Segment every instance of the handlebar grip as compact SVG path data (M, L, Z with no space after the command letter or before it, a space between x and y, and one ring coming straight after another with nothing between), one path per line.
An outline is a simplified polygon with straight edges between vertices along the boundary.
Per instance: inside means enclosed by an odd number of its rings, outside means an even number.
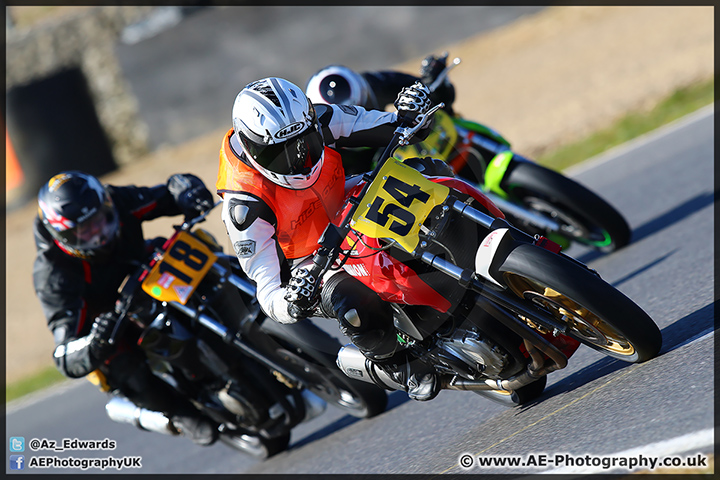
M315 288L313 293L316 294L317 292L317 286L319 285L320 277L323 274L328 262L328 256L329 252L326 248L321 248L316 254L313 258L313 265L308 269L310 274L315 280Z

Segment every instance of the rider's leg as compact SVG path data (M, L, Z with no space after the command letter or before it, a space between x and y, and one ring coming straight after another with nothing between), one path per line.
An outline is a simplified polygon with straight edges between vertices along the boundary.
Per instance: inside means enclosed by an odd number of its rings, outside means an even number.
M218 436L218 424L202 414L184 397L172 387L152 373L143 352L136 350L128 350L120 353L107 364L102 367L110 387L120 393L138 406L153 411L161 412L167 416L177 431L200 445L209 445L215 442Z
M399 384L405 385L409 396L416 400L429 400L437 395L439 388L437 376L432 369L418 360L413 358L404 350L399 348L392 322L392 310L389 304L381 300L377 294L358 280L344 272L339 272L327 279L322 290L322 310L328 315L338 319L341 329L367 358L371 360L384 370Z

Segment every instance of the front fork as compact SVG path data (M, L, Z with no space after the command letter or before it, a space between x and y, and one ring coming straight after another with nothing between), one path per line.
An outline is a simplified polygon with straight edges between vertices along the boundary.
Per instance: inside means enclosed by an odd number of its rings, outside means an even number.
M509 194L500 186L506 178L510 167L515 162L529 161L508 150L498 152L495 156L489 163L486 169L482 189L483 193L504 213L513 217L520 219L529 225L544 232L549 236L555 234L560 234L561 229L561 225L550 217L544 216L526 208L518 205L509 200Z
M517 317L531 318L542 327L557 334L565 333L567 326L545 312L531 307L521 300L507 293L505 287L494 279L490 278L481 280L474 271L462 268L440 256L420 248L413 253L423 262L455 279L462 287L472 289L486 299L480 306L523 339L532 360L525 371L509 379L503 380L480 380L476 381L454 377L444 383L444 388L464 390L484 390L495 389L512 390L522 387L555 370L563 368L567 365L567 356L554 345ZM537 244L542 237L536 238L510 225L504 220L490 216L450 196L445 204L461 215L491 231L507 228L510 241L495 254L502 255L518 243L528 243Z

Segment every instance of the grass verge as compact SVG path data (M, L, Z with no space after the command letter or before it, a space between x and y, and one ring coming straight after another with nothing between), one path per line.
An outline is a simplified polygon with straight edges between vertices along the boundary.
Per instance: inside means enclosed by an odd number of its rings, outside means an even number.
M557 149L539 157L536 161L550 168L560 171L575 164L599 154L607 150L671 122L714 102L714 77L707 81L700 82L678 90L647 112L637 112L628 114L609 127L597 132L582 140L562 146Z
M675 120L713 102L714 98L714 78L678 90L649 111L640 113L630 113L608 128L591 135L585 139L562 147L539 158L537 162L557 170L561 170L650 131ZM59 382L65 378L53 367L49 367L25 379L8 384L6 391L6 402Z
M67 379L53 366L42 369L37 373L20 380L7 384L6 389L6 403L38 390L48 387Z

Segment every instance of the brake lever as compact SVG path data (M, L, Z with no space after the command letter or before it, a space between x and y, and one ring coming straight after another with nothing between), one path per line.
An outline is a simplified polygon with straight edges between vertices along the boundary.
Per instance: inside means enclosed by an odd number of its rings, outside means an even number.
M410 140L419 130L423 128L428 121L434 114L438 110L446 106L442 101L426 112L415 117L416 125L411 127L399 127L396 131L399 135L399 137L396 148L402 146L408 145Z

